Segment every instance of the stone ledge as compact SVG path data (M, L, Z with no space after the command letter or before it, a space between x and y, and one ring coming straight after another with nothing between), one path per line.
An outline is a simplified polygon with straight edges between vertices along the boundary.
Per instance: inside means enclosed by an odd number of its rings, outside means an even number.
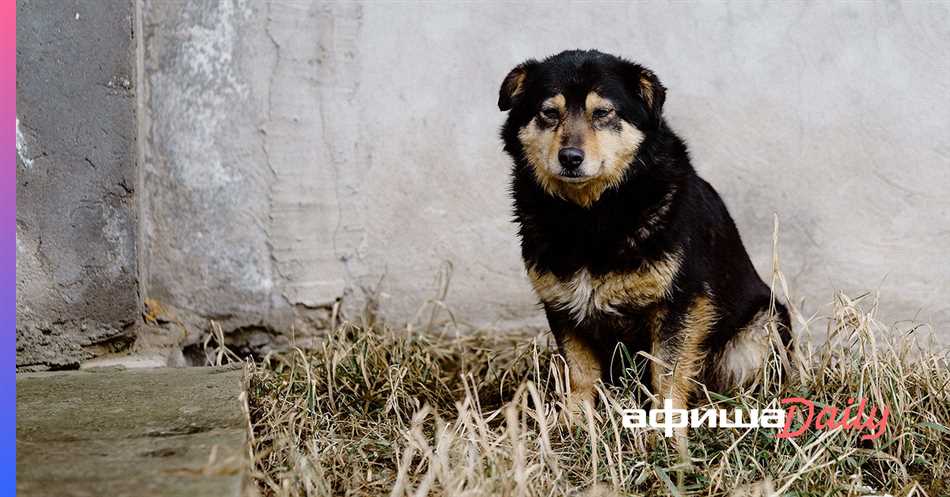
M241 496L248 468L247 459L248 422L242 404L243 370L234 368L126 369L106 368L80 371L17 375L17 494L23 496Z

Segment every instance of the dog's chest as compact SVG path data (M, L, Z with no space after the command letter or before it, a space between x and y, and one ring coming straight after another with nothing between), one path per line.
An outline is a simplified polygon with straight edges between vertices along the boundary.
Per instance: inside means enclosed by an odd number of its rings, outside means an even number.
M595 275L585 268L581 268L568 278L560 278L552 273L529 267L528 273L535 291L542 302L554 308L568 312L578 324L601 315L621 316L624 309L634 309L648 306L670 297L673 288L674 280L680 266L680 254L673 253L662 259L643 263L635 270Z

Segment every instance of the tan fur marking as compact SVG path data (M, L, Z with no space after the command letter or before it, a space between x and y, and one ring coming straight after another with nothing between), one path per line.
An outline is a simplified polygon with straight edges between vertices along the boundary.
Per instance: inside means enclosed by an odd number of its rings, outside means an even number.
M711 331L717 317L714 304L708 296L703 295L695 298L685 317L681 328L678 333L682 340L674 346L663 343L654 342L654 355L669 361L672 369L656 374L661 367L654 365L654 392L661 399L670 398L675 405L686 406L706 358L706 349L702 344Z
M594 296L594 307L610 313L618 313L615 307L619 304L624 304L638 306L645 306L665 298L669 298L673 289L673 282L681 264L681 258L679 253L672 253L666 259L646 265L637 271L624 273L612 273L606 276Z
M651 212L649 212L642 225L637 231L637 235L640 240L645 240L653 233L655 228L660 225L664 218L669 212L672 206L672 201L675 194L675 189L665 194L659 205Z
M586 96L585 103L585 110L588 118L591 118L594 110L600 108L605 108L614 109L613 104L609 100L605 99L595 92L591 92Z
M532 169L538 183L546 193L572 202L583 207L589 207L598 200L605 191L618 186L644 138L644 133L621 119L619 131L610 126L601 126L595 122L592 113L595 108L612 108L611 103L593 91L586 97L583 115L565 116L565 101L563 95L552 96L544 105L557 105L562 115L560 122L550 127L540 126L537 116L517 134L524 150L525 157ZM563 182L559 176L561 169L558 159L558 153L566 138L571 146L576 146L585 151L585 161L582 168L591 178L583 183Z
M601 365L593 350L582 341L573 336L567 336L562 345L562 352L569 368L570 383L572 394L577 400L592 401L594 397L594 386L601 377L602 372Z
M649 315L649 329L652 343L656 343L658 341L660 332L665 321L666 321L667 311L666 307L659 306Z
M706 354L702 343L709 334L716 319L715 308L708 296L703 295L696 298L688 310L681 329L677 332L682 341L676 346L654 340L653 354L667 362L670 368L666 368L659 364L652 364L653 391L655 395L655 408L663 408L665 399L670 398L673 409L688 409L690 398L695 386L694 382L700 374ZM689 462L687 432L685 427L674 428L675 437L674 442L681 462Z
M652 109L654 105L654 90L653 85L649 78L652 74L644 71L640 78L640 84L642 95L648 106Z
M673 289L673 283L681 265L681 253L673 252L663 259L643 264L638 270L624 273L611 273L601 276L593 276L585 269L580 270L567 280L561 280L551 273L538 271L531 267L528 268L528 274L536 293L541 301L556 308L567 310L577 323L581 322L595 313L620 314L619 307L626 306L643 307L657 302L670 296Z
M558 94L552 97L551 97L544 102L542 106L551 105L557 108L563 115L566 110L566 99L562 94Z
M521 67L517 67L511 72L504 82L505 88L509 98L513 98L523 92L524 88L524 84L527 74L525 70Z
M660 357L665 352L660 345L660 334L667 315L667 311L665 307L658 307L651 317L650 328L650 336L652 345L651 354L667 362L668 357ZM663 375L666 369L659 364L652 364L651 369L651 386L654 392L658 395L662 390L663 382Z

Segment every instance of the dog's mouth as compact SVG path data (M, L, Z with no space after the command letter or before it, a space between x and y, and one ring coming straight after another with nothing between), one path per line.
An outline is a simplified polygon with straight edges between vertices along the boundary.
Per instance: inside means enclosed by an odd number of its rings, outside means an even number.
M585 175L581 173L570 171L565 171L558 174L558 179L566 183L576 184L580 184L585 183L593 179L593 176Z
M565 183L574 184L583 184L597 177L597 173L591 174L583 170L583 168L571 169L560 168L557 174L557 179Z

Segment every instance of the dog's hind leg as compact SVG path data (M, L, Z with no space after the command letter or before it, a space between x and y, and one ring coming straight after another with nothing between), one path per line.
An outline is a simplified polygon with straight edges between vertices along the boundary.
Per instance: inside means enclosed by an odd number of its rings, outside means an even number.
M783 308L779 308L777 314L773 314L766 308L760 311L726 343L718 354L717 360L713 368L715 372L711 387L721 391L727 391L746 387L767 376L762 374L763 368L773 354L779 354L783 371L787 373L794 373L794 368L790 367L791 351L788 345L789 340L789 320Z

